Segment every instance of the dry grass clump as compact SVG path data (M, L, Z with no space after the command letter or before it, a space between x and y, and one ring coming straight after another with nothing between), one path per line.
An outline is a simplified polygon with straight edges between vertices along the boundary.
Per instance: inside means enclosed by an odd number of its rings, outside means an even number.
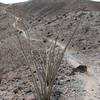
M29 55L30 55L28 58L25 52L23 48L23 44L22 46L21 40L19 36L20 35L16 35L19 42L22 53L25 59L26 64L29 66L30 70L30 71L32 75L33 89L34 87L33 92L35 89L35 95L34 93L36 100L50 100L50 98L53 92L54 87L54 83L56 79L58 71L60 66L65 52L68 46L69 45L74 34L73 34L69 41L68 42L63 50L58 50L57 45L57 37L56 39L54 43L54 44L51 45L49 49L46 49L42 50L42 53L41 52L41 50L39 50L35 52L35 51L31 49L31 42L29 39L29 52L30 50ZM36 70L36 74L34 73L34 69ZM37 80L38 77L38 82ZM30 57L30 60L29 58ZM30 63L31 62L33 63Z
M31 50L31 45L30 48L30 55L31 59L30 59L31 61L30 60L29 62L29 57L27 57L23 48L23 46L21 42L20 38L17 34L17 38L19 41L19 45L20 43L21 50L26 62L30 69L32 75L33 87L35 91L36 95L35 96L36 100L50 100L50 97L53 91L53 87L57 74L59 68L65 51L65 48L61 53L59 49L58 51L56 47L57 40L54 41L56 42L52 45L51 46L49 49L41 50L43 51L39 50L35 51L36 50ZM35 75L34 70L36 70L36 74ZM38 79L40 81L37 81L37 77ZM31 62L32 62L32 64L30 63Z
M30 37L30 36L27 31L26 33L27 37L27 41L29 42L29 56L28 58L23 47L23 45L21 41L20 37L17 33L16 35L20 45L20 48L25 59L26 64L29 66L31 74L32 74L33 90L34 92L35 90L35 94L33 91L36 100L50 100L51 96L53 92L54 87L54 83L56 79L58 71L65 53L67 48L70 44L72 39L76 32L80 24L80 20L78 23L78 24L75 29L72 35L68 41L68 43L66 44L64 49L62 50L61 51L56 48L57 47L57 43L58 35L57 37L53 43L50 47L51 48L47 49L45 48L42 53L38 50L37 54L35 51L32 52ZM34 73L34 69L36 69L36 74ZM38 82L37 80L38 77ZM30 60L29 58L30 56ZM30 63L31 62L33 63Z

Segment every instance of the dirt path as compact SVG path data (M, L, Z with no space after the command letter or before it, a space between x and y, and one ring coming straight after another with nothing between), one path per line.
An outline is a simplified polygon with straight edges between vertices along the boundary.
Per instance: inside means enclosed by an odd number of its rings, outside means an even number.
M80 75L77 76L77 78L81 79L84 83L85 85L84 90L86 90L86 94L83 100L97 100L96 97L98 92L99 94L100 91L98 89L99 84L98 83L100 82L100 78L98 77L100 74L99 74L95 72L97 70L94 70L99 68L99 65L96 63L94 63L95 61L97 62L98 61L99 62L97 58L94 57L94 58L89 57L81 53L77 56L78 55L74 53L77 51L71 50L66 50L65 55L65 59L67 59L68 63L74 67L76 67L81 64L84 64L82 65L86 64L88 67L88 73ZM59 48L60 46L63 50L65 46L61 45L63 44L57 43L59 46ZM94 59L94 61L93 63L93 59ZM87 62L86 60L87 57Z

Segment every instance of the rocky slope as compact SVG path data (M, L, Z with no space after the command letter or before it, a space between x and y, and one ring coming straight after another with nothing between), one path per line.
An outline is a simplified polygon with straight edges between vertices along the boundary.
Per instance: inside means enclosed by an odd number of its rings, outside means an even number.
M75 0L74 1L68 0L63 0L59 2L33 2L35 1L25 3L10 5L8 5L0 4L0 99L3 100L34 100L31 98L34 98L32 94L31 85L30 86L32 76L29 70L29 68L25 62L23 56L21 52L19 43L17 37L18 34L20 39L23 46L26 54L28 57L29 49L28 44L29 44L27 40L28 39L27 32L30 34L31 38L32 50L36 49L37 48L41 49L50 44L48 43L53 43L53 41L52 41L57 35L59 32L59 38L57 44L62 50L68 41L73 33L74 32L76 31L76 34L75 34L67 51L65 52L64 61L60 69L59 70L56 86L55 96L52 98L55 100L91 100L100 100L100 80L99 76L100 70L99 65L100 67L100 13L99 2L98 4L94 2L83 2L83 1L79 3ZM87 73L76 72L75 75L68 75L72 72L73 68L77 68L76 67L81 64L88 66L87 69ZM78 4L81 4L80 5L80 9L78 8ZM72 6L69 5L71 4Z

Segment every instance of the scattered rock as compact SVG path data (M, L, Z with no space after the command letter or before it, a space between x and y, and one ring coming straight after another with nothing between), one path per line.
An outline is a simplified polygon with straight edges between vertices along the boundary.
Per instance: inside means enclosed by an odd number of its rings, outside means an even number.
M14 93L17 94L18 93L18 89L13 90Z
M75 75L76 72L84 73L87 72L87 66L85 65L80 65L77 67L72 69L72 71L70 75Z

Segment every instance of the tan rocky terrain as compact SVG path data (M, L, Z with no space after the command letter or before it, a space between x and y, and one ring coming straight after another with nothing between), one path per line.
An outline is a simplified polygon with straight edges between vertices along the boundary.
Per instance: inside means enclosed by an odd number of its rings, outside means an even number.
M56 86L54 96L52 96L52 100L100 100L100 77L99 79L100 73L100 11L99 13L100 8L99 3L82 1L80 3L76 0L70 1L72 0L61 0L53 2L44 0L44 2L39 1L37 2L32 1L24 3L17 4L11 5L0 4L0 100L33 100L33 96L31 88L32 80L32 76L26 63L21 52L19 43L17 35L19 36L25 52L28 58L29 48L28 38L27 31L30 35L31 45L31 49L37 53L37 49L44 49L44 47L49 47L50 43L54 43L53 41L59 32L59 36L57 44L59 48L63 49L73 33L74 31L75 34L68 49L66 50L63 62L59 70L58 76L55 84ZM77 68L80 65L87 65L87 72L82 73L80 70L71 75L73 69Z

